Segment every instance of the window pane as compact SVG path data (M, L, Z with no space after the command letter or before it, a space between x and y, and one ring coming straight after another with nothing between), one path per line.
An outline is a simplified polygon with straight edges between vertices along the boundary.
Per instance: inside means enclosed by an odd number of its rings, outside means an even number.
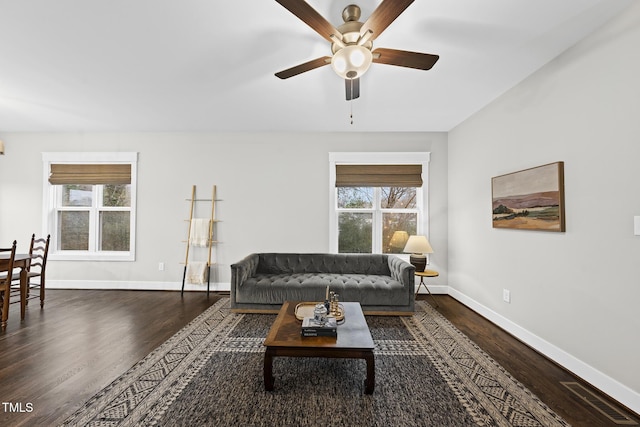
M102 206L109 207L131 207L131 188L130 184L119 184L117 185L104 185L103 190L103 202Z
M130 242L130 211L122 212L100 212L100 246L99 250L106 251L128 251Z
M338 208L372 208L373 206L374 189L371 187L338 187L337 192Z
M403 208L416 209L416 187L381 187L381 208L396 209L401 209Z
M62 206L71 207L79 206L86 207L92 206L93 190L93 185L68 184L70 185L62 185Z
M58 217L58 248L61 250L88 250L89 246L89 212L85 211L60 211Z
M409 235L413 235L417 234L417 213L383 213L383 253L402 253Z
M372 213L355 213L343 212L339 214L339 226L338 249L338 253L372 253Z

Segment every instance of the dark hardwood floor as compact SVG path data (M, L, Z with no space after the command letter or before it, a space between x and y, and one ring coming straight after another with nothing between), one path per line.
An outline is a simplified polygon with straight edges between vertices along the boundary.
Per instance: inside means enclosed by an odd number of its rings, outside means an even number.
M49 426L58 424L85 402L224 295L212 293L208 298L204 292L187 292L182 299L179 293L152 291L93 291L49 290L44 310L34 304L29 307L24 321L20 322L18 305L11 306L7 329L0 334L0 426ZM560 381L579 381L567 372L448 296L436 296L440 312L556 412L574 426L599 426L616 425L561 385ZM626 411L636 423L640 420L638 415ZM433 305L434 300L430 297L426 300Z
M573 426L613 426L620 425L613 422L603 414L567 389L561 382L579 382L625 414L631 422L640 423L640 417L622 406L528 346L451 297L443 295L435 295L438 305L437 310L446 318L480 347L553 410ZM434 299L420 295L417 299L425 299L434 307Z
M0 333L0 400L21 405L24 412L9 412L7 405L0 406L0 426L53 426L61 422L101 389L105 387L220 298L212 293L208 299L205 293L186 293L182 299L178 292L136 291L48 290L44 310L35 303L30 304L24 321L20 321L19 304L12 304L6 332ZM29 413L27 404L33 407Z

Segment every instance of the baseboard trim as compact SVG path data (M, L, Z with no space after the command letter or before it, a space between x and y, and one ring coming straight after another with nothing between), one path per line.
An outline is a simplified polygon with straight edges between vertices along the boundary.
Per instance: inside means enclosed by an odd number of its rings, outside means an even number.
M182 282L153 282L143 281L135 282L107 281L68 280L53 280L47 279L47 289L72 289L95 290L151 290L174 291L181 291L182 286ZM212 282L209 286L210 291L230 291L230 283ZM186 283L184 291L207 291L207 284L192 284Z
M448 295L475 311L482 316L506 331L548 358L600 390L636 413L640 413L640 394L582 361L531 332L453 288L449 287Z
M449 287L448 286L438 285L430 285L429 284L428 289L431 293L432 294L440 294L447 295L449 291ZM417 293L420 295L428 295L428 292L424 290L424 286L420 287L420 291ZM418 289L418 286L416 284L415 289Z

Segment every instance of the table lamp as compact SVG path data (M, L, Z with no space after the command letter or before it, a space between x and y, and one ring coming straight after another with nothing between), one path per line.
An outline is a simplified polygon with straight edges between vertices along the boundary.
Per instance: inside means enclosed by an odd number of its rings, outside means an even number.
M411 235L408 240L404 248L403 252L407 253L411 253L410 258L410 263L415 266L417 272L423 272L427 264L426 253L433 253L433 249L425 236L419 235Z

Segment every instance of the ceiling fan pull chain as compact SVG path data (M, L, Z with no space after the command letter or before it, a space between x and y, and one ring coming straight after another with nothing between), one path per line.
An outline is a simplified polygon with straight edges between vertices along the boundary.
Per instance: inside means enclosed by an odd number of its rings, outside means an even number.
M353 98L351 98L349 102L350 106L350 124L353 125ZM351 88L351 93L353 93L353 79L350 80Z

